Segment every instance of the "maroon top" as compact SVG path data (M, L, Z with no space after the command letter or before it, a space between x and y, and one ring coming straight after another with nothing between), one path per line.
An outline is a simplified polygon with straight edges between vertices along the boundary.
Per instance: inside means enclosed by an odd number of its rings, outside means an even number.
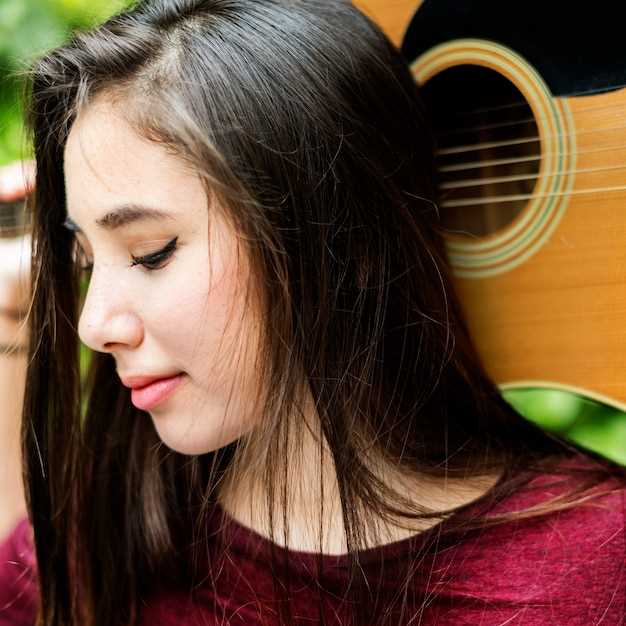
M399 623L446 626L472 625L575 626L613 626L626 624L625 486L619 492L594 499L571 510L557 512L536 520L522 520L495 527L446 536L439 533L451 522L451 518L413 537L360 552L360 562L370 584L379 586L388 600L398 589L399 572L419 553L420 567L411 579L415 598ZM166 592L143 602L142 623L148 626L186 626L228 624L254 625L261 624L254 607L256 599L271 605L273 591L269 561L269 540L241 525L218 507L210 525L217 528L224 520L234 532L226 565L216 578L206 577L193 602L185 592ZM34 624L36 597L33 554L28 523L24 519L0 548L0 625L23 626ZM296 624L317 623L317 602L312 600L311 589L324 588L324 608L328 624L341 625L342 611L338 599L347 587L346 555L325 556L322 577L315 575L315 554L294 551L289 571ZM559 489L546 488L550 475L536 476L515 493L494 505L490 497L491 491L455 515L494 514L526 508L556 495ZM420 618L418 611L426 594L430 601Z

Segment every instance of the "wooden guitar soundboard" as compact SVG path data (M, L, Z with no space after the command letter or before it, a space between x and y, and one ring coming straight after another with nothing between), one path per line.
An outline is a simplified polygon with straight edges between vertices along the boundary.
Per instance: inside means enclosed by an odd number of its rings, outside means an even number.
M447 247L456 283L476 345L492 378L502 387L546 387L567 389L626 411L626 89L626 45L615 30L618 16L582 11L564 29L557 6L550 12L549 4L445 0L355 0L355 4L376 21L403 52L433 114L438 140L440 210L447 234Z

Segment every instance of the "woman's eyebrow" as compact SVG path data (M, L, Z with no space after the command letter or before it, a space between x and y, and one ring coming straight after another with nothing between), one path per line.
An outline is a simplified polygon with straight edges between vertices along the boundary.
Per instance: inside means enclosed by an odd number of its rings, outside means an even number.
M129 224L141 221L161 221L175 219L172 215L164 210L133 203L122 205L107 213L103 217L96 219L96 224L104 229L112 231L123 227ZM80 228L68 214L64 222L64 226L73 232L83 233Z

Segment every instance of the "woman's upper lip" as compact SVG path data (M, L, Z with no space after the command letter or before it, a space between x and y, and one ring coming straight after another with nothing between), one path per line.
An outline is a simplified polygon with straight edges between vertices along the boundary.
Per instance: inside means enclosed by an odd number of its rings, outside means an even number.
M123 385L132 389L139 389L147 386L158 380L168 379L183 373L181 372L177 372L168 374L154 375L128 376L119 376Z

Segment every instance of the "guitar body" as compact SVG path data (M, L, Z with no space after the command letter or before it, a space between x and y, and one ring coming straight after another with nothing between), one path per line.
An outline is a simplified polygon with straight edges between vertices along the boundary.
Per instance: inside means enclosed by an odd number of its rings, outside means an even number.
M567 389L626 411L626 89L626 46L617 30L618 18L607 12L582 12L566 24L557 8L545 8L549 3L440 0L413 1L359 0L355 4L381 25L405 55L431 109L437 130L440 209L456 285L477 347L489 374L502 387L547 387Z

